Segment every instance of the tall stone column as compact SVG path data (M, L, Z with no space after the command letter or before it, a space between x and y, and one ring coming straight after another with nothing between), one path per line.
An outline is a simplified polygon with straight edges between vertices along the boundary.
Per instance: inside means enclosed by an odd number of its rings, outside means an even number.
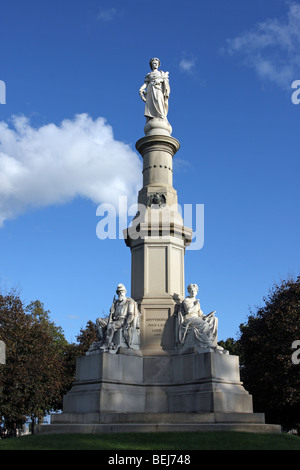
M173 157L180 147L179 141L163 132L158 128L152 136L153 131L136 142L136 148L143 158L143 186L138 195L138 213L125 235L126 244L130 247L132 256L131 285L131 295L139 304L141 315L141 348L144 355L174 350L176 343L175 328L173 317L176 306L184 297L185 284L184 277L184 261L185 247L191 242L192 230L184 227L182 218L178 208L177 192L173 187Z

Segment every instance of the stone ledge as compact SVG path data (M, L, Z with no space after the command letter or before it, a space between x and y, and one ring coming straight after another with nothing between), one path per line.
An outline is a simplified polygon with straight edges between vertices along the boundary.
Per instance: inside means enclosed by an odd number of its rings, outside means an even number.
M60 413L51 415L51 423L56 425L77 424L153 424L212 424L210 423L229 424L239 423L246 424L265 424L265 420L264 413L224 413L220 412L210 413L179 413L181 412L169 413L114 413L105 412L101 413Z
M238 423L211 423L205 424L201 423L191 424L180 423L172 424L167 423L165 424L147 424L127 423L125 424L68 424L46 425L38 425L35 429L36 434L50 434L54 433L59 434L70 433L105 433L156 432L183 432L216 431L235 431L242 432L265 433L281 433L281 429L280 425L264 424Z

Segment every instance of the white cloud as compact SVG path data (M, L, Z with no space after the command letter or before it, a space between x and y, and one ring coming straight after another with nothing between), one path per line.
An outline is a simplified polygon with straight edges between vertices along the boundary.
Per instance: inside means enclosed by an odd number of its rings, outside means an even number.
M113 20L116 16L118 12L117 9L112 7L113 8L104 9L100 9L97 18L98 20L102 20L108 22Z
M179 66L181 70L186 72L190 72L194 69L196 62L195 58L193 57L185 57L183 58L182 58L179 64Z
M227 52L232 55L239 54L242 56L244 64L254 69L260 78L269 80L280 86L290 89L291 81L297 78L300 72L300 4L293 2L289 4L289 9L286 18L280 20L275 18L267 20L258 24L252 29L235 38L227 40Z
M35 129L26 117L12 117L12 128L4 121L0 121L0 227L6 219L13 218L24 212L30 207L41 207L68 202L78 196L88 198L97 204L104 203L111 203L118 207L118 198L122 195L127 195L129 204L135 203L137 191L141 185L141 163L137 154L127 145L114 139L112 128L106 122L104 118L93 119L86 114L80 114L75 116L73 120L65 120L59 125L51 123Z

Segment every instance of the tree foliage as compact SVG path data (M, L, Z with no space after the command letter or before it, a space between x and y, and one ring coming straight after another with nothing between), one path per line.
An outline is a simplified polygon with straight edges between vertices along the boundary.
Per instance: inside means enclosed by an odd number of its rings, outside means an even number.
M70 387L74 377L75 361L75 347L67 342L60 327L56 327L54 323L50 321L49 312L45 310L43 304L38 301L32 302L25 308L18 294L13 291L5 295L0 295L0 338L6 343L6 364L0 367L0 419L5 430L12 434L30 417L34 421L41 418L52 410L61 408L63 395ZM73 361L70 366L70 357L73 351Z
M92 342L97 340L96 325L90 320L77 337L78 344L69 344L65 338L61 327L55 325L50 319L50 313L39 300L34 301L25 307L17 291L13 290L5 295L0 294L0 339L4 341L6 346L6 365L0 365L0 424L2 424L2 430L10 435L14 435L16 431L29 418L34 422L39 421L47 414L52 411L61 409L63 396L71 387L75 377L76 359L87 351Z
M300 339L300 277L295 281L291 280L283 281L280 285L274 284L268 295L263 299L264 305L258 308L256 313L251 312L247 323L240 325L240 336L236 346L240 356L241 370L241 376L245 387L253 396L254 411L265 412L267 422L279 423L287 430L300 427L300 364L293 361L293 344Z
M241 353L238 341L234 340L234 338L230 337L226 340L224 341L222 340L218 342L218 345L222 347L226 350L229 351L230 354L240 356Z
M78 355L82 355L86 353L90 346L93 342L98 340L97 336L97 332L96 325L93 321L88 321L85 328L81 328L80 333L76 338L79 344L78 345Z

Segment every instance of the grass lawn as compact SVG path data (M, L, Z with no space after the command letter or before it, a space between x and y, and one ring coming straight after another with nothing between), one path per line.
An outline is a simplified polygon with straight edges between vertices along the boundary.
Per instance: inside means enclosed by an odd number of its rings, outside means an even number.
M145 433L99 434L63 434L33 435L0 440L0 450L117 450L121 451L142 450L246 450L300 450L300 437L287 434L261 434L241 432L204 432L182 433L177 432L175 433Z

